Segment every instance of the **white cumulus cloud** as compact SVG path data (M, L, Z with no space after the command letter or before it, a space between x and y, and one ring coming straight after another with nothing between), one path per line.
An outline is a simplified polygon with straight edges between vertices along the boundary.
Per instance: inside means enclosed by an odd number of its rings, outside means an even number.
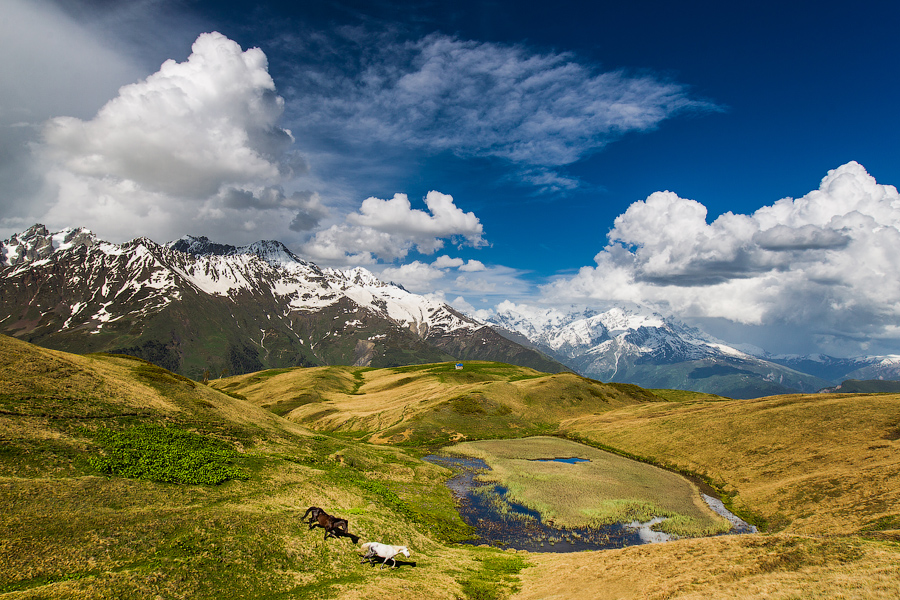
M436 268L432 265L418 261L404 264L398 267L388 267L382 270L380 274L381 279L401 284L410 291L417 293L424 293L433 291L433 282L444 277L445 273L440 269Z
M235 43L219 33L201 34L193 46L191 54L185 62L166 61L157 72L140 82L122 87L117 97L111 100L89 121L68 117L54 118L47 123L44 134L48 155L70 173L93 178L112 178L131 181L144 190L191 198L205 198L217 193L224 184L237 185L277 179L282 167L275 158L283 154L291 139L290 134L276 125L283 110L283 100L275 94L274 83L267 71L266 56L257 48L244 51Z
M472 272L485 271L487 268L482 262L474 259L471 259L463 265L459 265L459 270L466 272Z
M830 337L896 337L893 325L900 316L900 219L900 196L894 186L878 184L859 163L851 162L827 173L819 188L798 199L784 198L749 215L726 213L709 223L704 205L669 192L658 192L632 205L616 219L606 247L595 257L596 267L584 267L573 277L562 278L544 287L545 298L558 302L629 302L647 304L681 316L720 318L742 324L767 325L782 323L806 329L810 335Z
M386 260L403 259L413 249L423 254L432 254L444 246L446 239L474 247L484 246L483 227L474 213L464 211L456 206L452 196L431 190L424 199L428 211L414 209L406 194L399 193L387 200L370 197L363 201L358 212L352 212L346 217L346 221L319 232L303 247L303 251L314 260L333 263L373 264L377 259Z
M190 56L183 62L168 60L145 80L124 86L90 120L60 116L46 121L39 151L46 165L48 185L53 194L50 209L35 219L64 226L85 225L112 239L133 236L135 231L159 239L174 239L190 228L213 234L230 231L237 222L246 232L260 228L285 231L294 218L294 230L308 230L328 213L316 196L307 192L286 194L280 185L305 166L291 154L292 135L278 124L284 105L268 72L266 55L257 47L243 51L238 44L217 32L201 34L193 44Z
M446 255L442 255L435 260L433 264L434 267L439 269L458 268L465 264L465 260L458 258L452 258Z

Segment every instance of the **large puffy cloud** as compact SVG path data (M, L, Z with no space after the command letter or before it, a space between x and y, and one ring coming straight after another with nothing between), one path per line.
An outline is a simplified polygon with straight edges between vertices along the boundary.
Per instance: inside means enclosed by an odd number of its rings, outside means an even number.
M444 246L446 238L462 244L477 247L484 246L483 226L473 212L465 212L455 205L452 196L431 190L426 196L424 201L428 210L414 209L406 194L396 193L393 198L386 200L371 197L363 201L358 212L349 213L344 224L334 225L318 234L304 246L304 252L314 260L342 264L348 262L372 264L378 259L389 260L405 258L410 251L414 249L423 254L432 254Z
M898 337L894 324L900 315L900 208L900 196L894 186L878 184L860 165L852 161L828 173L818 189L798 199L784 198L749 215L726 213L708 224L705 206L669 192L658 192L630 206L609 233L609 244L595 258L597 267L583 267L575 277L560 279L543 288L547 298L559 302L630 302L646 304L686 317L708 317L755 325L789 324L825 338Z
M217 33L201 34L192 47L192 53L185 62L166 61L157 72L141 82L122 87L117 97L109 101L90 122L67 116L52 119L44 129L48 155L72 174L97 178L110 177L133 182L145 190L192 198L205 198L217 193L224 183L236 185L278 178L283 167L274 159L283 154L291 139L289 133L275 125L283 110L283 100L275 94L274 82L268 74L266 57L257 47L243 52L236 43Z
M40 152L47 168L47 179L54 198L48 211L35 217L53 226L86 225L110 239L133 237L135 230L155 238L172 239L191 227L212 235L233 230L286 232L289 227L297 231L310 230L328 213L316 194L308 192L285 193L280 185L305 166L289 151L294 138L278 124L283 111L283 99L277 95L264 53L257 47L243 51L237 43L216 32L199 35L192 47L192 52L185 62L165 61L157 72L141 81L125 86L88 121L73 117L54 117L44 125Z

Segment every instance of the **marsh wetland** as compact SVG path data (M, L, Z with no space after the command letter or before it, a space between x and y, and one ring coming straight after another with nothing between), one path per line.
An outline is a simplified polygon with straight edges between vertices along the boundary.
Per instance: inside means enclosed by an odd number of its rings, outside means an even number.
M756 530L726 510L720 501L702 493L679 475L567 440L550 437L534 437L515 440L496 440L464 443L450 448L445 456L429 455L424 460L450 468L457 473L446 484L457 500L462 519L478 530L475 543L535 552L567 552L616 548L665 541L679 537L751 532Z

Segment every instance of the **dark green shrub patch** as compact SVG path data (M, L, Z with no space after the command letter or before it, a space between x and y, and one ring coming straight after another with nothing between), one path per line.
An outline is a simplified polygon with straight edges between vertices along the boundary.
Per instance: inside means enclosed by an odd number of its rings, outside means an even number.
M520 590L518 574L527 565L521 556L501 554L487 554L481 560L481 568L466 579L460 582L462 590L468 600L504 600Z
M104 454L90 458L91 465L100 472L123 477L169 483L217 485L230 479L248 479L248 475L233 464L238 454L232 445L224 441L175 428L158 425L140 425L124 430L116 431L104 428L97 431L96 440L104 449Z

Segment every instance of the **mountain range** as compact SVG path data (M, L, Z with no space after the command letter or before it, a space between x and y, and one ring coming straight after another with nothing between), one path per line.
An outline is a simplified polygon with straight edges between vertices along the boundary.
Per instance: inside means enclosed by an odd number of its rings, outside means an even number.
M536 351L507 340L485 324L465 316L446 305L383 282L364 269L341 270L323 269L294 255L280 242L264 241L240 247L214 243L203 237L186 237L163 245L141 237L122 244L105 243L83 227L53 233L37 224L0 245L0 332L43 346L77 353L104 352L134 355L194 379L283 367L339 364L380 367L454 360L492 360L523 365L547 372L560 372L568 369Z
M747 398L786 393L813 392L838 384L846 379L900 379L900 356L871 356L851 358L838 358L822 355L799 356L770 354L761 349L743 350L678 321L644 309L616 307L604 312L577 310L566 312L553 309L528 309L504 303L490 320L495 329L510 339L524 343L556 359L581 374L606 381L636 383L642 387L693 390L737 398Z
M587 377L654 388L686 389L740 398L823 389L846 379L900 379L900 356L847 358L782 356L745 352L675 320L638 308L614 308L605 312L590 311L526 310L504 303L488 323L463 314L441 301L408 292L401 286L380 281L366 269L324 269L297 256L278 241L261 241L240 248L189 235L163 245L141 237L119 245L103 241L85 228L72 228L52 233L39 224L0 243L0 332L43 346L77 353L104 352L134 355L194 379L294 366L345 365L384 367L447 361L486 360L505 362L553 373L570 369Z

